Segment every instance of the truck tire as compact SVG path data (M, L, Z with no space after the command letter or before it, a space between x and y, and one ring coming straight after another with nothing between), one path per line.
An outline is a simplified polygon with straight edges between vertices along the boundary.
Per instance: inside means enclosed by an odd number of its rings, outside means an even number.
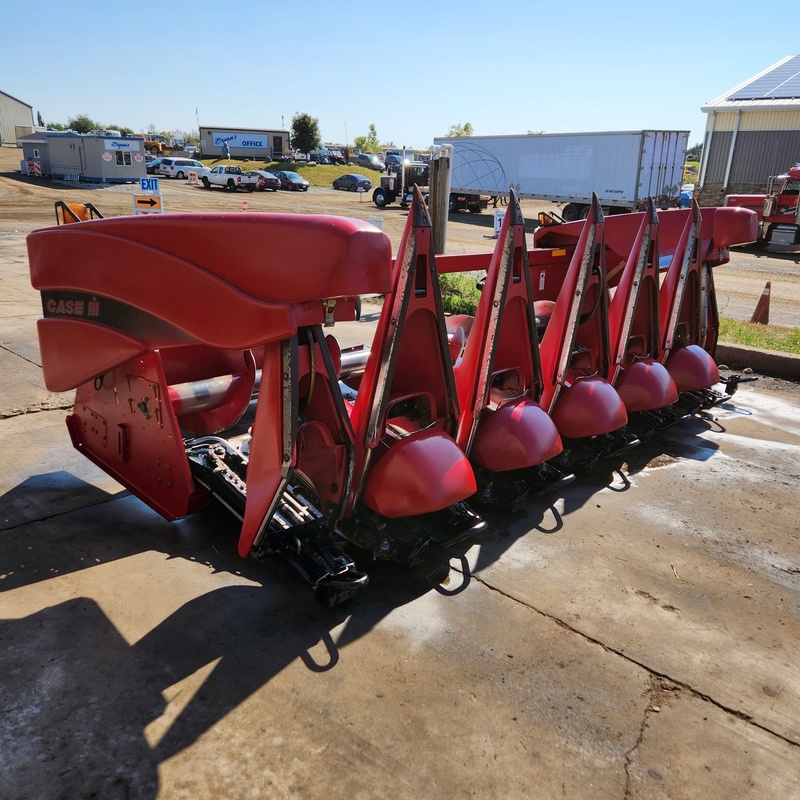
M207 176L203 176L201 180L203 185L205 189L209 189L211 188L211 184Z
M251 193L254 191L255 187L254 185L250 184L248 185L247 186L247 191Z
M580 215L582 210L582 205L570 203L565 206L561 212L561 217L566 222L571 222L581 219Z
M233 192L237 191L236 190L236 186L235 183L232 179L228 179L226 186L227 189Z
M456 198L451 194L449 198L449 213L456 213L458 210L458 204Z
M375 205L379 208L383 208L387 205L388 201L386 191L381 187L379 187L374 190L373 195L373 201Z

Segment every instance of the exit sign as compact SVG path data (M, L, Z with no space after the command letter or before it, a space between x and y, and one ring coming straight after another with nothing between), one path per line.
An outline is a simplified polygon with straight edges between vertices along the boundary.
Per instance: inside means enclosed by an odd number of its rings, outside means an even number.
M140 187L142 192L152 193L155 194L159 193L159 179L152 177L142 177L140 180Z

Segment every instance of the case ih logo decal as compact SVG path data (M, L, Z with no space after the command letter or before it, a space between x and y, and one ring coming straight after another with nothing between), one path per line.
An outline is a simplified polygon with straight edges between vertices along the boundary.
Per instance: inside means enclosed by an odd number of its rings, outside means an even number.
M100 314L100 301L94 296L90 297L71 293L45 293L43 297L43 310L46 317L63 316L98 318Z
M135 336L151 339L156 338L163 342L189 342L189 337L178 331L167 322L126 304L109 298L86 293L62 291L41 292L44 318L57 318L89 321L129 333Z

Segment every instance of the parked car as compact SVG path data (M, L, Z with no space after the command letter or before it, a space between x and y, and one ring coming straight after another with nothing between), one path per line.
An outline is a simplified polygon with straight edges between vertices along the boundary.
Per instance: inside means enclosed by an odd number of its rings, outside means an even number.
M382 172L385 167L384 162L374 154L366 153L360 153L356 158L356 165Z
M146 163L146 172L149 174L159 174L158 170L161 163L164 159L162 157L158 157L148 156L151 160Z
M334 189L338 189L350 191L359 191L357 190L368 191L372 186L372 181L362 174L352 173L343 175L333 180L332 184Z
M257 189L260 191L264 191L269 188L273 191L277 191L281 186L281 181L274 173L264 170L253 170L245 173L248 176L255 177L257 180Z
M384 158L384 163L387 168L391 166L394 167L400 167L403 163L403 159L401 155L395 154L389 154ZM409 154L406 160L409 162L413 160Z
M290 171L281 171L274 174L279 178L282 189L294 191L307 191L309 186L309 182L296 172Z
M194 145L188 145L184 148L184 152L189 156L193 157L199 154L199 148Z
M208 168L204 167L201 162L191 159L183 158L167 157L161 159L158 169L158 174L173 178L182 179L187 178L190 172L194 172L201 176L209 172Z
M238 165L220 164L210 170L206 169L206 174L202 175L201 182L205 188L209 189L213 186L218 186L230 191L234 192L238 189L244 189L250 192L255 191L257 187L257 177L246 172Z

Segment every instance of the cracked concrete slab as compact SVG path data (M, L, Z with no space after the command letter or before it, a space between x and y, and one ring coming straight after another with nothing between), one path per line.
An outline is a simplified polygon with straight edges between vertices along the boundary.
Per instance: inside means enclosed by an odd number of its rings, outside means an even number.
M549 510L546 501L510 526L494 541L472 551L469 568L484 581L658 675L668 677L791 742L800 743L800 601L800 536L796 524L796 475L800 474L800 443L790 424L779 430L769 419L793 413L791 403L745 388L724 408L715 410L713 420L669 431L671 445L634 450L621 472L607 474L606 486L581 482L568 487ZM761 434L766 430L783 441L771 442ZM785 693L779 703L772 702L780 686Z
M697 697L678 691L660 699L657 713L651 709L647 716L641 741L630 757L628 786L626 796L632 800L694 800L700 797L728 797L797 798L800 794L800 778L795 747ZM716 746L710 750L708 742L714 742Z

